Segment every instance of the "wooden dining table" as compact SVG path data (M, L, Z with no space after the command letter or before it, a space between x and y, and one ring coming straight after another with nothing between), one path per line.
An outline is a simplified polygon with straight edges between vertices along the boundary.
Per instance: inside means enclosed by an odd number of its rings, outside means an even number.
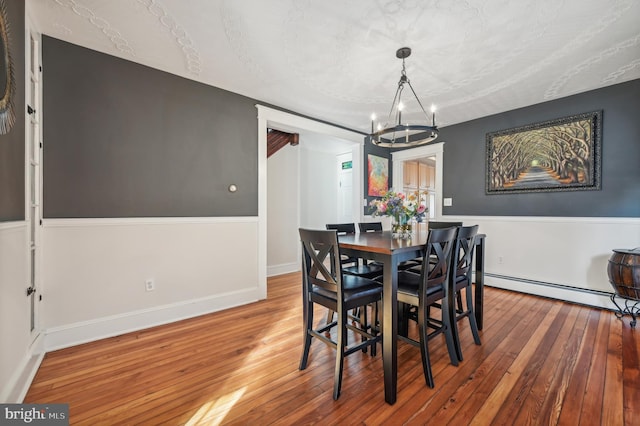
M382 352L384 375L385 401L390 404L395 404L397 396L397 344L398 328L397 305L397 276L398 266L401 262L421 257L428 235L427 229L411 233L411 238L405 239L393 238L391 231L358 233L354 234L339 235L339 245L342 254L358 257L383 263L383 318L382 322L383 338L383 348ZM484 260L485 234L479 234L476 239L475 254L475 270L474 309L479 329L482 329L484 272Z

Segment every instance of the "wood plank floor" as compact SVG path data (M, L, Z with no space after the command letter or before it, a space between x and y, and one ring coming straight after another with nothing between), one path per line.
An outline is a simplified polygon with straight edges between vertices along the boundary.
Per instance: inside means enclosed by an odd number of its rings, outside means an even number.
M318 341L313 343L308 369L298 371L302 340L301 324L300 275L293 273L268 279L268 299L249 305L49 353L44 360L25 399L24 403L69 403L71 424L104 425L316 424L361 424L365 425L430 424L638 425L640 416L640 329L630 328L628 318L621 322L610 312L487 287L485 294L485 329L481 332L482 346L474 345L467 322L460 323L464 358L458 367L450 365L442 336L429 342L436 388L427 388L422 373L418 348L398 342L398 399L392 407L384 402L381 357L357 353L346 358L341 399L332 401L334 351Z

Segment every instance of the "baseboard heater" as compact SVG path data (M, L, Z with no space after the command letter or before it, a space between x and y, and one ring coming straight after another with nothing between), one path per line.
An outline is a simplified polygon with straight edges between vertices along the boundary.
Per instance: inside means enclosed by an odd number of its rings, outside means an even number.
M485 277L490 277L512 281L514 281L548 287L556 288L597 295L610 297L615 293L598 290L588 289L572 286L561 284L552 283L541 281L515 277L485 272ZM491 284L485 284L489 286Z

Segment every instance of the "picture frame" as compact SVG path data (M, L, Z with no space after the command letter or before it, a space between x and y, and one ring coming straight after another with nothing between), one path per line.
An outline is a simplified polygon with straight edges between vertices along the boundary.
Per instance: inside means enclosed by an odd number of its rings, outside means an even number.
M16 90L16 82L13 62L10 50L10 38L6 7L4 0L0 0L0 97L0 135L8 134L16 120L13 97Z
M368 190L367 195L373 197L379 197L383 196L388 192L389 186L389 160L386 158L368 154L368 159L367 163L368 167Z
M602 111L593 111L515 128L493 132L486 134L486 194L591 190L601 190Z

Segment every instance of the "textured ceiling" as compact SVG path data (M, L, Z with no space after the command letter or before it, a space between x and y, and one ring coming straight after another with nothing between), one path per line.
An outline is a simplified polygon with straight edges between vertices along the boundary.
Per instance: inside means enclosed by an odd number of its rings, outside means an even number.
M400 75L402 62L394 56L397 49L408 45L414 52L406 61L408 75L424 106L437 105L437 124L441 127L626 81L640 78L640 0L438 0L31 0L28 9L38 29L50 36L202 82L356 130L369 131L371 113L386 118ZM416 122L417 105L408 102L404 117Z

